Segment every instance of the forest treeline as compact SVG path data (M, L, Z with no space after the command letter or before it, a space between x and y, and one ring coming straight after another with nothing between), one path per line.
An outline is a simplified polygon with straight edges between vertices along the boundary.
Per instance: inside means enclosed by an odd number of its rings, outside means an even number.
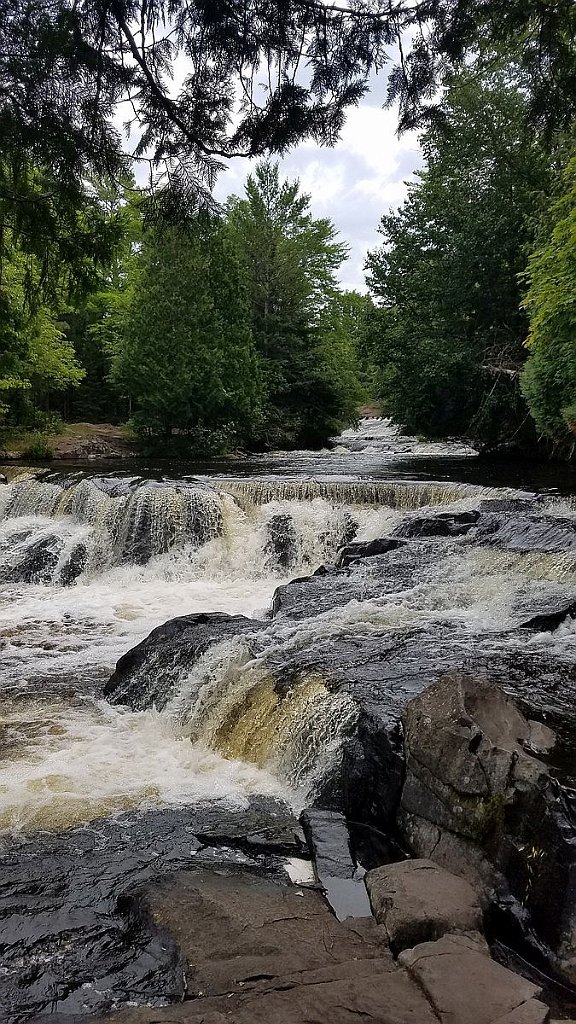
M78 272L90 270L90 279L71 282L68 272L61 278L58 257L45 269L41 256L23 250L17 231L5 226L2 251L3 319L7 329L0 382L3 418L6 426L53 429L56 418L97 422L129 420L138 435L150 446L174 453L216 454L241 444L257 451L274 447L319 446L353 420L364 393L357 374L356 307L364 304L363 298L339 289L336 274L348 251L329 220L312 218L309 199L295 182L281 180L278 164L262 161L247 179L244 197L231 197L220 212L204 210L181 225L146 225L142 196L130 179L119 192L92 182L92 210L106 250L99 266L80 252Z
M571 455L576 441L576 162L574 156L574 134L567 130L549 136L529 120L529 91L518 69L501 60L481 75L476 67L452 79L438 114L421 136L424 163L399 210L383 215L379 229L384 242L367 257L367 280L374 300L364 331L365 355L376 365L376 389L387 411L410 431L431 436L466 436L479 446L513 446Z
M58 420L130 422L144 443L174 452L208 454L243 448L319 446L355 418L359 402L373 397L407 430L429 436L465 436L480 446L519 444L571 456L576 438L576 7L571 0L545 5L535 0L428 0L423 21L419 3L403 0L385 10L375 1L336 6L309 0L185 3L175 0L47 0L0 0L0 429L51 430ZM419 128L423 162L399 211L373 210L383 242L367 256L367 296L341 290L337 275L348 250L330 220L314 218L298 183L287 181L271 157L304 139L335 145L348 106L359 102L395 47L401 60L388 68L388 103L399 105L399 127ZM260 159L242 194L217 208L211 192L224 160L236 154ZM133 151L128 153L114 117L125 108ZM177 60L185 56L188 72L177 88L169 85Z

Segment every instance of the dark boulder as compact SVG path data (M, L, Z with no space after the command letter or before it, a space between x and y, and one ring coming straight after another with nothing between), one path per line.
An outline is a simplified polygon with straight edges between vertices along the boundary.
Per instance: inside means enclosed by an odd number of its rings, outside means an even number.
M555 630L560 625L568 618L572 619L576 618L576 601L572 600L565 600L557 603L557 605L549 610L533 616L521 624L522 628L531 629L540 632L546 632Z
M394 536L407 538L420 537L454 537L467 534L477 522L479 517L479 512L474 510L457 513L444 512L422 516L411 517L394 530Z
M542 762L527 752L535 746L551 745L551 732L534 740L540 729L532 725L497 687L469 676L448 673L411 702L404 713L406 772L399 821L404 836L417 856L428 857L450 870L469 878L479 888L486 904L507 891L527 908L534 931L549 948L551 966L572 982L576 981L576 820L569 796Z
M429 860L412 859L379 867L369 872L365 878L374 917L386 932L390 946L395 955L422 942L434 941L449 933L482 932L482 915L476 892L466 880L452 874Z
M63 545L62 539L55 534L32 542L28 545L19 560L14 564L5 566L3 573L4 579L9 582L36 583L49 583L53 576L54 571L59 561Z
M310 576L293 580L275 591L272 604L273 615L280 614L291 619L305 619L325 612L354 600L366 601L412 588L422 579L422 560L438 556L435 546L446 541L426 540L408 543L399 538L381 538L376 541L347 546L343 551L352 551L350 561L341 567L322 567ZM370 549L372 544L381 550Z
M254 620L239 616L230 616L224 613L200 613L172 619L155 629L139 644L119 659L115 671L104 687L104 694L112 703L129 705L133 710L142 710L154 706L160 710L166 706L178 685L181 671L188 670L213 645L238 635L257 631L261 624Z
M275 514L268 522L266 528L267 539L265 545L265 550L268 564L277 567L287 569L295 564L297 556L297 536L295 527L291 516L287 514Z
M80 542L74 546L66 562L61 566L60 573L60 584L63 586L69 586L73 584L82 573L86 566L88 554L87 549L85 544Z
M576 549L576 520L552 516L520 514L516 512L504 513L489 512L481 514L474 532L474 543L503 550L528 553L532 552L553 553L570 552Z
M386 537L369 541L350 543L339 550L335 564L335 568L344 568L351 564L355 564L364 558L369 558L380 555L399 548L404 542L396 538Z

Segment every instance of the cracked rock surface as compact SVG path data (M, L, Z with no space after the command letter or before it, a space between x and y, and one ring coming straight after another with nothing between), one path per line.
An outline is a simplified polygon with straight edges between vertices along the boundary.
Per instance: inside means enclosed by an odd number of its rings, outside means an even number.
M395 961L387 945L385 931L372 919L352 919L339 923L317 892L278 884L263 878L193 871L165 880L148 891L147 911L161 934L169 934L178 945L184 966L186 989L184 1001L173 1006L128 1008L97 1020L97 1024L244 1024L358 1024L361 1020L387 1024L518 1024L546 1024L549 1011L536 999L539 989L491 961L481 937L452 936L416 947Z

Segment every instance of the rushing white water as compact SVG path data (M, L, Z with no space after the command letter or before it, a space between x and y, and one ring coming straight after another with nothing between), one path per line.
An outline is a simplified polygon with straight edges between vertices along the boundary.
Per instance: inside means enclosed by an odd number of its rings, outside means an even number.
M179 680L176 694L165 711L133 712L110 706L98 693L119 657L166 619L199 611L222 611L262 619L276 587L331 560L345 542L388 535L403 519L431 506L461 511L484 498L513 496L515 492L457 484L286 478L152 483L108 478L40 479L25 473L0 490L0 635L2 666L0 728L3 741L0 770L0 829L57 828L127 808L221 800L242 804L251 793L271 793L297 801L313 779L318 757L336 756L340 737L356 721L357 709L350 697L328 693L322 679L308 672L279 697L264 657L289 653L349 637L361 645L363 638L450 624L464 638L497 631L517 620L528 599L536 602L573 595L576 585L576 563L570 554L533 555L476 549L454 540L439 558L427 559L412 584L361 600L357 591L347 604L296 624L280 617L265 628L259 656L254 658L245 639L213 649ZM401 438L388 422L374 420L342 436L341 445L349 451L406 446L419 454L416 440ZM553 636L529 641L576 646L575 626L568 625ZM562 514L576 517L573 507L564 504ZM444 445L442 454L463 454Z

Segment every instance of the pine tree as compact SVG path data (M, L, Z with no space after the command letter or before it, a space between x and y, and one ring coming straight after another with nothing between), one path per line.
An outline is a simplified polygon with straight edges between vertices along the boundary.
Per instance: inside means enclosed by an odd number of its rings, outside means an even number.
M209 219L202 219L186 232L176 228L150 232L145 239L126 320L123 344L116 356L113 374L117 384L133 401L135 423L142 433L168 441L174 434L184 436L183 447L204 453L243 439L250 419L257 415L259 388L258 370L244 301L242 280L223 225Z

